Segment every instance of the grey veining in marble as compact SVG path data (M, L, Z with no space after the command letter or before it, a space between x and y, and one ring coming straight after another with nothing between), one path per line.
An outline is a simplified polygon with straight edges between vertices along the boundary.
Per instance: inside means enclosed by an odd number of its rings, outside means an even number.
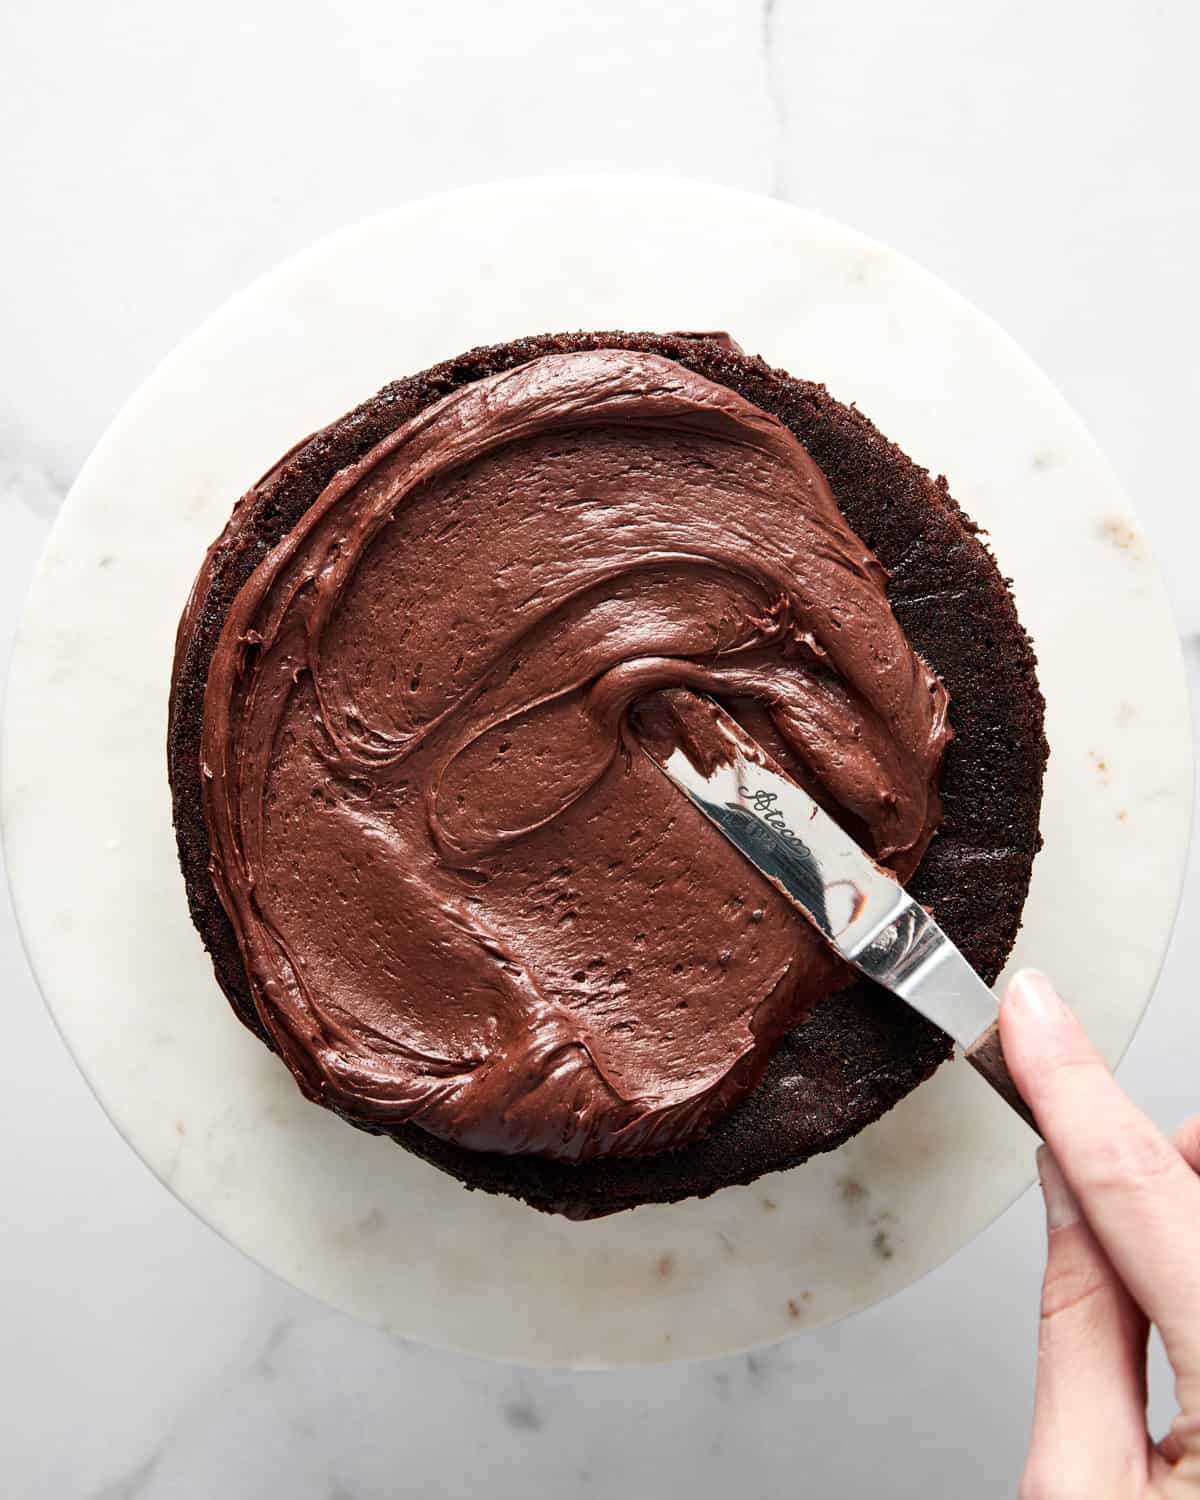
M779 15L779 0L762 0L761 18L762 64L765 88L773 119L770 189L772 196L786 200L789 196L787 189L788 161L787 141L788 119L788 89L781 71L777 34Z

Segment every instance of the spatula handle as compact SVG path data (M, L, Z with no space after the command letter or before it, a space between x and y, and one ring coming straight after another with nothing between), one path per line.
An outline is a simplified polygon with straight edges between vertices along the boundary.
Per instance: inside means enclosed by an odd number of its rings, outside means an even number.
M987 1029L965 1053L967 1059L992 1087L1026 1123L1030 1128L1040 1135L1040 1131L1032 1113L1017 1089L1004 1058L1000 1038L999 1023L995 1022Z

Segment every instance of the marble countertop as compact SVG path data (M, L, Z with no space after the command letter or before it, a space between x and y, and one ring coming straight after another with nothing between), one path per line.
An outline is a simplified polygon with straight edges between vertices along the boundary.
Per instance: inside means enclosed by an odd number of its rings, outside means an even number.
M1194 690L1200 686L1200 596L1193 583L1200 462L1194 442L1196 310L1193 275L1200 211L1191 160L1190 60L1200 42L1200 13L1187 1L1110 0L1100 21L1086 4L854 0L834 9L802 1L634 0L524 0L506 5L306 7L302 24L277 0L213 5L193 17L139 0L58 11L17 0L0 21L0 189L17 233L0 293L0 635L6 657L27 578L63 494L91 446L131 389L189 329L253 276L340 224L439 187L538 171L631 169L676 172L775 194L856 225L923 262L997 318L1046 369L1095 432L1141 512L1177 609ZM981 1500L1013 1493L1032 1393L1041 1210L1030 1194L943 1269L869 1313L757 1354L699 1365L587 1375L519 1370L436 1353L390 1339L307 1300L236 1255L168 1196L115 1135L68 1056L39 1000L7 911L0 918L0 981L7 1004L0 1161L9 1212L0 1251L6 1349L0 1443L9 1495L78 1500L274 1497L370 1500L387 1495L729 1493L874 1494L948 1493L973 1454ZM1200 964L1188 939L1200 914L1200 878L1193 872L1158 994L1120 1073L1128 1089L1164 1125L1200 1107L1181 1061L1200 1049ZM1170 1384L1156 1361L1151 1409L1165 1425Z

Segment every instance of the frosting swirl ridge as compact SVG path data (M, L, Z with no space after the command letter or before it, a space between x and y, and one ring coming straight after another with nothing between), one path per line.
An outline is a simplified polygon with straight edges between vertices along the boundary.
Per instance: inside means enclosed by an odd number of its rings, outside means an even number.
M938 827L937 777L949 734L945 688L907 642L888 604L884 570L843 519L821 472L787 427L737 394L655 354L603 350L551 355L463 387L423 411L338 475L241 588L224 622L206 686L201 781L215 885L236 934L258 1014L306 1094L368 1124L411 1122L469 1148L575 1159L656 1151L687 1141L756 1084L775 1042L846 975L805 923L665 781L638 749L630 710L658 691L688 689L714 694L876 857L907 878Z

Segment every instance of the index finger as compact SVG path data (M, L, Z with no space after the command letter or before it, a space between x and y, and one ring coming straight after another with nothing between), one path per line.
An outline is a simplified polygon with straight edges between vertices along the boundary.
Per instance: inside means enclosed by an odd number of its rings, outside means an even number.
M1026 969L1009 986L1001 1007L1002 1045L1014 1079L1031 1108L1091 1228L1126 1287L1149 1318L1158 1326L1177 1376L1181 1406L1200 1401L1200 1181L1158 1129L1125 1095L1071 1013L1044 976Z

